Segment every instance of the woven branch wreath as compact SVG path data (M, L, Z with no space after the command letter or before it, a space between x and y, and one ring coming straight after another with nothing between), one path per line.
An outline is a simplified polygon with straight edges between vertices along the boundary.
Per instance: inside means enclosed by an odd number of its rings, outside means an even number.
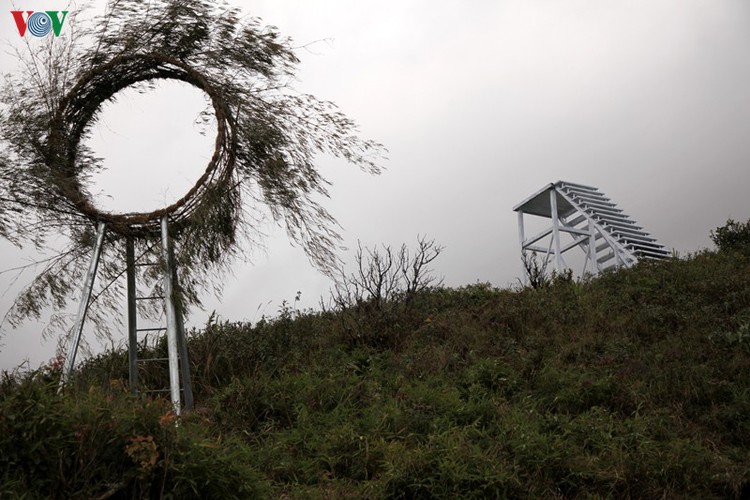
M162 216L169 215L173 226L177 225L177 230L191 222L190 215L204 202L203 195L209 189L232 190L232 174L237 144L230 112L219 93L204 76L179 60L155 53L119 56L84 75L62 102L51 125L49 142L50 158L49 163L53 169L52 178L60 192L67 196L79 211L93 220L105 221L110 229L125 235L138 235L158 233ZM134 84L155 79L170 79L183 81L200 89L210 97L217 123L217 134L214 153L205 171L192 188L180 199L167 207L148 213L113 214L96 209L82 189L77 175L76 155L83 133L102 103L110 99L119 91Z
M259 222L268 215L285 226L291 239L301 244L314 264L325 272L336 267L336 220L316 201L326 196L326 181L315 168L319 153L332 154L375 174L384 151L379 143L358 138L356 125L331 103L291 89L298 60L289 40L225 4L203 1L162 0L147 3L137 0L111 0L104 15L87 25L74 17L61 37L46 39L22 54L26 70L8 78L1 94L5 109L0 117L0 235L19 245L43 245L52 237L66 236L68 245L43 262L41 271L17 300L8 317L13 325L28 317L38 317L47 306L62 310L76 292L93 242L93 228L98 221L107 221L109 240L100 264L101 290L90 316L105 333L111 320L107 312L116 307L123 288L117 279L122 273L125 237L136 236L137 252L145 253L157 237L159 219L166 214L170 217L184 305L197 304L200 290L218 287L233 258L260 239ZM218 126L214 154L202 176L188 193L171 205L150 213L108 213L94 206L87 186L91 174L104 167L85 145L103 103L117 98L117 92L130 87L142 88L162 79L180 80L201 89L208 97ZM140 279L158 287L157 277L145 274Z

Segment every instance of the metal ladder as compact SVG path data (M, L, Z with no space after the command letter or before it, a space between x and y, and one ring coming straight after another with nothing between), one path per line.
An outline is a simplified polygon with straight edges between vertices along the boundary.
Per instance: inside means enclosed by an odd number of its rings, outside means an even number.
M169 392L174 411L179 415L182 409L191 410L194 406L187 347L182 314L177 294L178 286L174 255L168 231L168 215L161 218L161 258L163 269L163 295L151 296L138 296L136 284L136 267L143 265L160 265L156 262L138 263L135 257L135 243L132 237L126 239L126 265L127 287L129 375L129 384L132 391L138 391L139 365L168 361L170 388L166 389L153 389L143 391L147 393ZM97 237L89 269L84 282L82 297L68 352L60 381L59 391L63 389L70 377L78 348L85 318L90 302L93 285L104 239L105 223L99 222L97 230ZM156 327L138 328L137 303L144 300L163 300L166 319L166 327ZM151 332L166 332L168 358L146 358L138 359L138 335Z

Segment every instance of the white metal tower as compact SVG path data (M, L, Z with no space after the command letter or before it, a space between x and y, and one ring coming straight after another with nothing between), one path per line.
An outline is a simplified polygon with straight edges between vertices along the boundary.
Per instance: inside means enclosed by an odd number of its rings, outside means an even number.
M631 266L641 259L664 259L671 256L670 251L647 233L597 188L563 181L547 185L514 207L518 215L518 228L522 258L533 252L541 257L544 266L552 259L558 273L569 268L562 255L576 247L585 253L582 275L587 272L594 275L606 269ZM531 237L526 237L524 227L524 215L532 215L552 219L550 227Z

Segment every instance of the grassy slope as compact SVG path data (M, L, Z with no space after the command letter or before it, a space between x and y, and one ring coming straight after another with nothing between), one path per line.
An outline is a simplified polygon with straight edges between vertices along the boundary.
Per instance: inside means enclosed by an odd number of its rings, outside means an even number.
M174 491L177 496L236 496L453 498L516 497L737 497L750 483L750 259L737 254L705 253L682 260L640 266L581 283L560 278L543 290L500 291L483 285L432 290L405 301L335 313L298 313L284 307L278 318L255 325L213 322L191 336L190 347L198 410L175 430L164 405L128 396L117 381L128 379L125 353L110 353L91 360L78 376L78 391L65 399L54 395L55 372L49 370L2 382L0 397L0 494L24 491L34 498L52 490L61 495L139 497Z

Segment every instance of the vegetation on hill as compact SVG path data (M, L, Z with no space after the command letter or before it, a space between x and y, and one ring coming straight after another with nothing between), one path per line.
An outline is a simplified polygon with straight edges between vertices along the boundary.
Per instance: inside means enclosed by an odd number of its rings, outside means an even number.
M725 226L712 234L720 249L662 262L643 262L635 267L580 281L554 276L544 287L509 290L478 284L455 289L437 286L397 292L377 304L366 295L341 309L299 312L286 303L275 317L253 325L213 320L189 337L197 410L177 421L166 403L126 392L127 360L125 351L108 352L87 361L77 374L73 389L63 397L56 394L57 367L3 376L0 392L0 497L57 498L439 498L536 497L741 498L750 492L750 253L742 238L729 235ZM154 373L148 384L167 386ZM750 230L739 223L732 231Z

